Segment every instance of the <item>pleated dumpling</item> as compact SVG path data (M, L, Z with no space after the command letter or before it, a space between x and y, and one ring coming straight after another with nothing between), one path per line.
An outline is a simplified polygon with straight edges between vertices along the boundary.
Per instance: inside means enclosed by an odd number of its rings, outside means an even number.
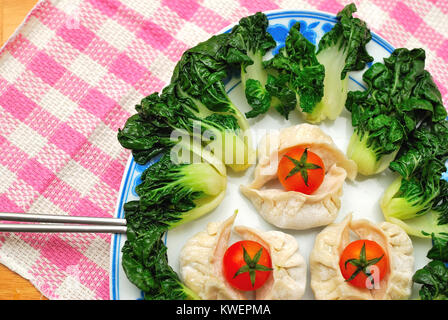
M271 231L263 232L251 228L240 226L236 226L234 231L244 239L258 242L268 249L271 257L273 271L272 275L262 287L256 291L256 300L296 300L301 299L305 291L307 267L304 259L300 253L298 243L294 237L283 232L277 231Z
M270 223L281 228L302 230L329 224L335 220L341 205L340 199L342 195L344 182L347 177L352 180L356 177L357 169L355 162L346 158L344 153L337 148L331 137L326 134L317 126L308 124L301 124L268 134L261 139L258 149L258 162L255 168L254 179L250 185L240 185L241 192L250 200L261 216ZM278 162L285 153L293 147L300 147L307 148L319 156L322 160L326 170L324 180L318 189L310 195L294 191L286 191L281 188L266 188L265 185L272 180L277 179Z
M237 226L233 229L242 239L256 241L265 247L269 252L273 270L265 284L254 292L248 293L235 289L227 283L222 270L222 261L225 252L228 247L228 242L235 215L221 223L212 223L208 225L207 230L197 234L187 241L181 252L180 265L181 276L185 285L191 289L203 299L233 299L280 300L294 300L301 299L305 291L307 267L304 259L300 253L298 244L295 238L285 233L278 231L261 231L243 226Z
M387 222L376 224L364 219L354 221L350 213L342 222L329 225L317 235L313 249L310 255L311 287L317 300L390 300L405 299L409 297L411 293L414 259L413 254L413 248L411 240L404 230L394 224ZM340 270L339 262L342 251L351 241L351 232L361 239L376 241L384 249L389 262L389 270L377 287L371 289L355 287L345 280Z
M229 239L236 214L235 214L223 222L212 222L208 224L206 230L199 232L187 241L180 253L180 271L181 277L185 285L196 293L202 300L242 300L246 298L243 292L235 289L227 282L222 272L222 263L224 254L228 246Z

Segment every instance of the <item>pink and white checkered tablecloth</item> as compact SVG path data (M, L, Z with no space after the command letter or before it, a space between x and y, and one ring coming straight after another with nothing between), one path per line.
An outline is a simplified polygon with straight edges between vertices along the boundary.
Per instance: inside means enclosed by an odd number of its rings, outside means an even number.
M129 152L121 148L116 138L117 130L134 111L134 106L143 96L162 89L169 80L174 66L184 51L242 17L256 12L282 8L326 11L334 14L351 1L341 0L116 0L44 0L37 5L17 32L0 52L0 212L29 212L65 215L86 215L108 217L113 214L121 180ZM0 234L0 262L29 280L49 299L109 299L109 259L110 235L96 234L24 234ZM448 100L448 0L411 0L407 1L375 0L371 1L355 0L358 9L357 16L365 20L371 29L397 47L423 47L427 53L427 68L433 75L443 95L445 104Z

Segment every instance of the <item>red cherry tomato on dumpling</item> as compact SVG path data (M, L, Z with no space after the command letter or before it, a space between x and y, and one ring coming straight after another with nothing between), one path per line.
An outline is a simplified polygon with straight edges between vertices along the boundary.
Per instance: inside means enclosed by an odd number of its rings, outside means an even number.
M307 148L297 147L289 150L280 159L277 172L278 178L285 190L300 192L306 194L312 194L318 189L324 180L325 172L324 164L321 158L316 154Z
M387 274L389 262L385 251L377 242L369 240L356 240L347 245L341 254L339 264L342 275L346 281L355 286L361 288L366 288L371 289L378 285L375 281L379 282Z
M223 272L226 279L234 288L245 291L251 291L256 290L262 286L268 279L272 271L271 257L267 249L258 242L248 240L244 240L235 243L228 248L225 253L223 259Z

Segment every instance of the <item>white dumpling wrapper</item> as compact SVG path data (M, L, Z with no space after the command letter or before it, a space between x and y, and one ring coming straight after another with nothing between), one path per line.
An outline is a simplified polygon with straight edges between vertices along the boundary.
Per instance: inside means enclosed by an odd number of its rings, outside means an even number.
M269 251L273 270L270 276L264 285L255 292L256 300L297 300L302 298L305 291L307 271L307 266L304 258L300 253L298 243L294 237L283 232L277 231L269 231L263 232L251 228L240 226L235 226L235 232L240 235L243 239L255 241L261 244Z
M336 219L341 205L340 198L343 192L343 185L347 177L352 180L356 177L357 171L356 163L345 156L334 143L332 139L317 126L308 124L302 124L282 129L268 134L261 139L258 149L258 162L254 174L254 179L250 185L240 187L241 192L250 200L261 216L268 222L280 228L302 230L330 224ZM315 153L323 160L326 171L325 176L322 184L312 195L272 188L263 188L266 183L277 178L278 161L291 147L305 147Z
M350 213L342 222L329 225L317 235L313 249L310 255L311 287L317 300L395 300L408 298L411 294L412 281L414 261L412 241L402 228L389 222L383 222L376 225L369 221L364 219L353 221ZM350 243L350 231L354 232L359 238L376 241L385 250L389 260L389 273L379 282L379 288L374 289L358 288L346 282L340 271L339 262L340 256L345 247Z
M183 283L197 294L202 300L243 300L247 299L246 293L232 287L226 280L222 271L222 262L224 254L228 247L228 243L236 214L221 223L215 222L209 223L206 230L199 232L187 241L180 253L180 273ZM255 291L255 300L273 300L300 299L305 292L307 265L300 253L298 244L295 238L285 233L278 231L262 231L238 225L235 230L243 239L256 241L263 245L270 253L273 270L271 275L263 286Z
M183 283L197 294L202 300L244 300L245 296L243 292L232 287L225 279L222 270L222 262L224 254L227 248L232 227L236 214L222 222L212 222L208 224L206 230L199 232L187 241L180 253L180 273Z

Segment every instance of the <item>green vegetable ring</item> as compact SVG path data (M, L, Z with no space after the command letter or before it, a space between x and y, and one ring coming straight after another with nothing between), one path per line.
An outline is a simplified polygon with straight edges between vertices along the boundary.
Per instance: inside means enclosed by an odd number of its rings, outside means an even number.
M374 61L365 48L372 36L365 22L353 16L356 6L350 3L338 14L335 26L321 38L317 48L301 34L299 22L291 28L282 49L268 61L262 59L277 44L267 30L269 21L262 12L243 18L230 32L214 36L186 51L175 67L170 83L162 91L145 97L136 107L137 113L128 118L123 128L118 130L118 142L131 151L136 162L143 165L161 153L161 159L144 172L136 189L139 199L125 204L124 209L127 225L127 239L123 247L122 266L129 280L144 292L144 299L198 299L197 295L185 286L168 263L167 250L162 238L166 231L205 215L217 207L225 196L228 169L242 172L255 163L255 152L252 148L248 119L266 113L272 106L287 119L291 111L297 108L306 121L314 123L337 119L344 106L350 112L354 131L346 154L357 163L359 173L366 175L375 175L390 167L397 178L385 191L381 204L385 219L401 226L412 236L432 237L433 247L427 255L432 261L414 275L413 281L422 285L419 296L423 299L448 299L448 268L445 263L448 259L448 181L439 179L446 170L445 162L448 157L448 123L440 92L425 67L425 50L398 48L381 63L374 63L362 76L368 90L348 92L348 72L364 69L367 63ZM247 102L252 109L244 115L226 93L224 81L234 69L239 69Z

